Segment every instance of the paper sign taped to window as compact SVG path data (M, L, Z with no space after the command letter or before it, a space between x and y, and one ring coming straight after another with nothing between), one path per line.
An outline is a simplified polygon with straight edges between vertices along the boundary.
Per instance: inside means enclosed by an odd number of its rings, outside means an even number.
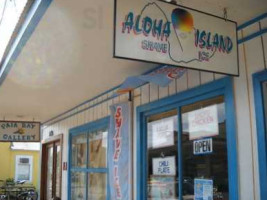
M201 179L194 179L194 190L195 196L194 200L212 200L213 198L213 180Z
M153 132L152 137L152 147L154 148L158 148L170 146L174 145L174 123L172 118L168 118L170 119L164 119L153 123L152 126L152 130Z
M217 106L213 105L208 107L193 111L188 113L189 131L189 139L192 140L219 135L218 116Z

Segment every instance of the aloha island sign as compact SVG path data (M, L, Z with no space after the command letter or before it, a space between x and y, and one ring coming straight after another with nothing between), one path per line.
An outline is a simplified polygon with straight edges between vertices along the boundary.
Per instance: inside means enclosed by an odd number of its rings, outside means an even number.
M24 122L4 121L0 121L0 142L39 142L40 140L40 123L38 122Z
M194 69L238 76L239 74L236 23L228 20L192 9L177 5L161 1L137 0L115 0L116 9L115 16L115 29L114 57L119 58L136 60L157 63L165 64Z

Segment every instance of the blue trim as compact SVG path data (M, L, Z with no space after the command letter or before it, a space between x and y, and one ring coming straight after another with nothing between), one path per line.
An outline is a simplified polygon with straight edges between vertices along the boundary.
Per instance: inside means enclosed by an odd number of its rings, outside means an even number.
M245 37L239 40L238 39L238 44L241 44L252 39L262 35L266 33L267 33L267 28L263 28L265 29L260 30Z
M262 90L262 83L267 80L267 70L265 70L265 71L257 73L253 75L254 99L255 103L256 121L257 129L258 149L258 153L260 181L260 199L262 200L266 200L267 198L267 145L266 136L267 126L265 123L265 117L267 117L264 113L264 102Z
M15 61L20 54L23 48L26 44L28 40L31 36L40 21L45 13L50 4L51 4L52 0L36 0L31 7L23 25L18 34L13 44L12 45L10 50L6 58L4 58L3 65L1 66L0 75L0 86L2 85L4 81L12 67Z
M137 200L144 200L146 192L146 183L145 179L147 172L144 170L147 170L146 165L146 136L145 132L146 126L146 117L156 113L169 111L171 109L178 108L178 113L180 117L180 110L181 106L190 104L207 99L208 99L223 95L225 100L225 113L227 122L226 125L228 160L229 196L231 200L238 200L239 198L238 176L237 159L236 125L235 118L234 96L233 93L232 78L227 77L222 79L203 85L164 99L138 107L137 110L137 164ZM182 177L182 163L181 158L182 150L178 146L178 153L180 157L178 162L180 184ZM179 121L178 125L179 135L179 139L181 136L181 121ZM180 193L180 200L182 199L181 194L182 189L180 185L179 189Z
M87 173L106 173L107 175L107 181L108 179L108 168L87 168L89 160L88 157L88 152L89 134L95 131L100 130L106 128L108 129L110 117L106 117L77 127L75 127L69 130L69 139L68 143L69 147L68 152L68 190L68 200L72 199L71 198L71 172L81 172L86 173L86 199L88 199L88 193L87 191L88 181L89 183ZM83 135L81 134L86 134L87 140L86 160L87 160L86 164L86 168L76 168L78 167L72 168L71 165L72 160L71 153L72 139L74 136ZM107 195L107 200L109 200L110 199L109 195L110 195L108 187L108 180L107 183L107 191L106 189Z
M178 171L179 183L183 183L183 173L182 156L182 118L181 107L179 107L178 110L178 166ZM183 194L182 185L183 184L178 184L179 198L179 200L183 200L183 196L179 194Z
M259 21L267 17L267 13L265 13L263 14L258 16L242 24L237 27L237 31L241 30Z

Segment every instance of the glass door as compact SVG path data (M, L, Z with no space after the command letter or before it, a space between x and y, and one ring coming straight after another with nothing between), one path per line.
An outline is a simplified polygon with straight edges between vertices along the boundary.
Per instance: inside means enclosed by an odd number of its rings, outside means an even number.
M229 200L228 158L227 147L225 105L223 95L215 98L210 99L183 106L178 106L174 109L169 111L163 112L146 117L146 177L144 177L146 185L146 199L149 200L182 200L198 200L202 199L225 200Z
M52 184L53 176L53 151L54 153L53 145L48 145L46 150L47 152L47 162L46 179L46 199L52 199L53 183Z
M49 144L43 144L43 154L42 163L42 173L41 194L41 200L57 200L61 199L61 142L62 141L58 140L57 141L53 141L48 143Z

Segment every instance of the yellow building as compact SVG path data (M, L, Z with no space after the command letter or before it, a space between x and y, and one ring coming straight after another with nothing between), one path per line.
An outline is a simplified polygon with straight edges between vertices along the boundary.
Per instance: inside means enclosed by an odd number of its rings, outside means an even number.
M0 180L5 180L12 177L15 181L20 180L26 180L28 184L33 184L37 188L39 180L39 160L40 144L36 143L0 143L0 160L1 158L0 167Z

